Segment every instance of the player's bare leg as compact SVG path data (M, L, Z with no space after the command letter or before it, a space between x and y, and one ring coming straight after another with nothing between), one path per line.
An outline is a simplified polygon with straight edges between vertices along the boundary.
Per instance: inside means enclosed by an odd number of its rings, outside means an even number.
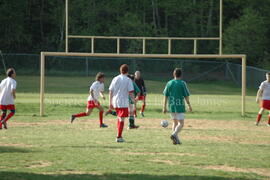
M260 108L260 109L258 113L257 119L256 120L255 125L258 126L262 117L263 111L264 113L264 108Z
M104 110L102 106L99 106L97 107L99 111L99 117L100 127L103 128L107 128L108 126L107 125L103 123L103 116Z
M135 104L130 104L129 107L129 124L128 129L136 129L140 127L136 125L135 124L135 118L134 114Z
M268 121L267 126L269 126L270 128L270 112L269 110Z
M174 123L175 127L171 137L172 141L173 139L173 144L181 144L181 140L180 142L179 137L178 135L184 126L184 120L174 120Z

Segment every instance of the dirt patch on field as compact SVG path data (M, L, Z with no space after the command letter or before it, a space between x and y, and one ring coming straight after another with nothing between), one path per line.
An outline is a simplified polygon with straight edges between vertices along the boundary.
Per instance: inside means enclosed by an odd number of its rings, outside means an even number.
M40 168L47 167L52 165L52 163L47 161L35 161L37 162L33 162L33 164L29 165L27 165L27 168Z
M0 146L13 147L32 147L32 145L21 144L17 143L19 144L1 144L0 142Z
M179 164L179 163L171 161L172 160L166 160L154 159L152 160L148 160L149 162L160 163L170 165L175 165Z
M173 156L193 156L191 157L204 156L202 155L195 154L189 153L183 153L167 152L120 152L116 154L136 155L154 155L152 156L158 155Z
M205 169L218 170L228 172L236 172L249 173L253 173L263 176L270 177L270 169L264 168L249 168L243 169L245 168L239 168L228 166L223 165L221 166L207 166L199 167Z
M102 173L95 171L78 171L66 170L62 170L64 171L50 172L44 172L41 174L48 175L70 175L68 174L75 175L73 174L78 175L103 175Z

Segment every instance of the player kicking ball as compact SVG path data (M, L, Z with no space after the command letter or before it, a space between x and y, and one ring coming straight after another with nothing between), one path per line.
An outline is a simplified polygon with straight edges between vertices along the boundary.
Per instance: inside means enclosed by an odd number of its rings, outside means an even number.
M261 107L259 111L255 125L258 126L262 117L264 110L268 110L269 112L268 120L268 124L266 125L270 126L270 72L269 72L267 73L266 74L266 81L262 82L257 93L256 102L259 103L260 101L260 96L261 98Z
M3 125L5 130L6 128L7 130L7 122L15 113L15 109L14 100L16 97L16 86L17 84L15 79L16 75L15 69L11 68L10 67L7 71L7 78L4 79L0 84L0 108L2 111L2 113L0 121L0 129L1 131ZM7 116L7 110L11 111L10 112Z
M86 112L78 113L80 114L75 114L71 116L71 122L72 124L74 120L79 117L89 116L92 112L94 108L97 108L99 111L99 118L100 126L101 128L105 128L108 127L107 125L103 123L103 114L104 110L99 101L98 100L99 96L101 96L105 101L104 90L104 86L105 76L103 73L99 72L96 76L96 80L90 87L88 101L87 105Z
M127 77L129 68L128 69L128 65L124 64L120 66L120 75L114 77L110 85L109 90L109 109L111 112L114 108L116 110L117 118L118 118L117 123L117 128L118 132L117 135L116 142L120 143L124 142L124 140L122 136L122 132L123 132L125 117L126 119L129 115L129 109L128 111L129 103L129 96L134 103L134 96L133 94L134 90L133 86L132 81L131 79Z
M184 125L184 121L185 105L184 98L188 106L190 113L192 110L192 108L190 104L189 99L190 94L186 84L181 78L182 72L180 68L176 68L173 73L174 79L169 81L166 86L163 93L164 95L163 113L167 113L167 102L169 107L169 112L171 113L171 117L173 121L172 129L172 133L170 137L174 145L179 144L181 144L180 137L179 139L178 135L180 132Z

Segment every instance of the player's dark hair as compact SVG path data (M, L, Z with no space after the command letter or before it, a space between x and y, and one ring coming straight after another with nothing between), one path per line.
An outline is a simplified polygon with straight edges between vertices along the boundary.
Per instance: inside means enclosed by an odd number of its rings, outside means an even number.
M134 75L128 75L129 78L134 81L135 77Z
M129 68L127 64L124 64L120 66L120 73L124 74L128 73Z
M6 73L8 77L11 77L15 72L14 68L9 68Z
M97 73L96 77L96 81L99 81L100 79L105 77L105 74L101 72L100 72L98 73Z
M174 76L178 78L181 77L182 73L182 72L181 68L175 68L174 72L173 73Z

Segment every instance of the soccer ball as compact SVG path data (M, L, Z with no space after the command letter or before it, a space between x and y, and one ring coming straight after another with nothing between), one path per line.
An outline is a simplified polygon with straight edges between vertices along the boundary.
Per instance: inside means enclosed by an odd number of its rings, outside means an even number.
M161 122L161 126L165 128L169 125L169 122L166 120L162 120Z

